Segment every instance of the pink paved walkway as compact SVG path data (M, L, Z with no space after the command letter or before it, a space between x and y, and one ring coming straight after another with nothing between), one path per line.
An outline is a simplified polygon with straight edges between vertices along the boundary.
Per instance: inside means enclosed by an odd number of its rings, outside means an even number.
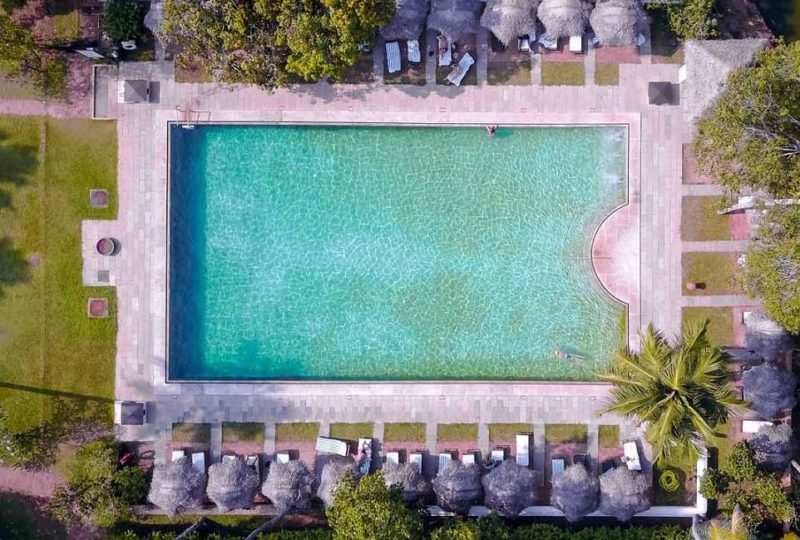
M35 497L46 498L50 497L56 485L65 481L57 474L48 471L40 472L26 471L17 469L1 464L0 465L0 491L19 493Z

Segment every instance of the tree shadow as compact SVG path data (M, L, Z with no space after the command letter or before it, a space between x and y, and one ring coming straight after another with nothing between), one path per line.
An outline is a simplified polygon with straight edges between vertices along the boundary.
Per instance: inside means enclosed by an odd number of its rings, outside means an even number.
M4 292L6 287L22 282L30 281L31 277L30 264L24 256L22 250L14 247L9 237L4 237L0 239L0 298L4 297Z
M7 133L0 131L0 183L12 184L16 186L20 186L27 183L31 174L34 172L37 166L37 160L38 148L31 146L16 144L8 144L9 135Z

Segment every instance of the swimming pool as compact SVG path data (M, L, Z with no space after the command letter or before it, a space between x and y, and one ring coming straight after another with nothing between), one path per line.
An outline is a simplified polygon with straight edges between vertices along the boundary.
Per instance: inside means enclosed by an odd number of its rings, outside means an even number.
M596 227L627 198L627 129L618 126L502 128L491 138L483 127L423 127L243 125L197 125L192 129L170 126L168 354L169 380L591 380L593 371L605 364L618 341L624 308L601 288L590 265L590 245ZM582 355L580 361L556 360L555 348Z

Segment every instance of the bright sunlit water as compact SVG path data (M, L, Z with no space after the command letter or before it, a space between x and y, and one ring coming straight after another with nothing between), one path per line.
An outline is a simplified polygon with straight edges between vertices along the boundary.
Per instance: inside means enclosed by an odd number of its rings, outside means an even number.
M198 126L190 131L174 125L171 135L169 357L170 379L449 380L462 379L591 379L618 342L622 307L602 291L589 262L591 237L603 218L626 200L626 129L619 127L597 127L500 129L492 139L483 128L261 126ZM584 356L576 361L555 359L555 348Z

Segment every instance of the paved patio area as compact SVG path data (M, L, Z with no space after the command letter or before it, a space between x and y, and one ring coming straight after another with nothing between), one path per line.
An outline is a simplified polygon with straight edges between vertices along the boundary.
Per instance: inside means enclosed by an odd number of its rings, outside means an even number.
M119 154L119 219L113 222L89 221L83 223L84 279L88 285L96 285L97 270L108 270L118 295L118 342L116 373L116 398L151 401L148 426L119 432L122 438L156 440L157 459L162 461L172 422L188 421L219 423L226 421L264 422L267 435L277 422L305 421L336 422L371 421L382 428L383 422L465 422L496 423L523 422L541 426L546 423L622 424L624 437L636 432L618 416L598 418L593 412L605 398L609 387L595 383L443 383L379 384L348 383L312 384L166 384L165 377L167 122L297 122L539 125L544 124L626 124L629 129L629 200L599 230L592 257L601 282L613 294L629 303L631 339L641 326L651 322L668 333L678 332L681 318L681 260L680 221L682 149L689 132L679 106L655 107L647 104L648 81L678 81L678 65L643 63L620 65L620 86L553 87L531 86L500 87L484 84L468 87L373 85L354 86L304 85L268 93L253 87L227 87L215 84L175 84L170 66L157 63L120 66L120 78L146 78L159 82L158 103L126 105L116 104L116 88L110 88L108 110L118 118ZM96 255L94 244L101 235L118 238L123 248L113 261ZM265 451L273 452L274 437L266 436Z

